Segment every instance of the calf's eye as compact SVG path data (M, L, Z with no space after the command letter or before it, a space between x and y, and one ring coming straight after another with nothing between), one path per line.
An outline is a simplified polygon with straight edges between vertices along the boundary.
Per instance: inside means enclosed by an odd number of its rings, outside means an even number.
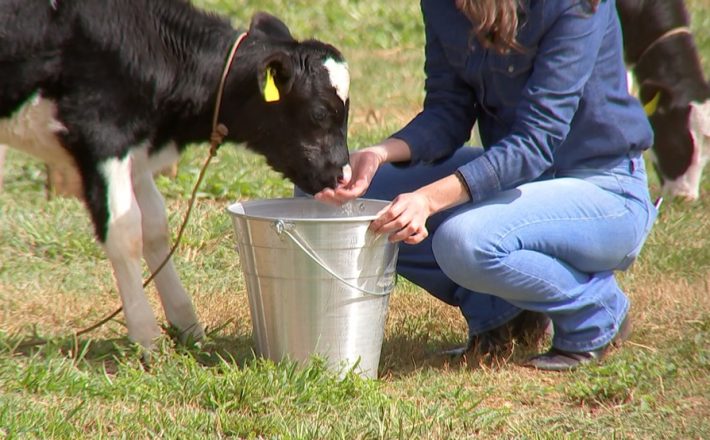
M327 116L327 113L325 109L321 108L317 108L312 111L311 115L312 119L316 122L321 122L325 120Z

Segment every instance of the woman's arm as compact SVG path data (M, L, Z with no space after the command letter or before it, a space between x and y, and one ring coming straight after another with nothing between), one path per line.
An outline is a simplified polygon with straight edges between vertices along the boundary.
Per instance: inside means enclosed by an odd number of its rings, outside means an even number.
M472 128L477 118L476 97L473 88L462 79L461 74L465 69L465 63L470 54L469 40L471 24L455 7L453 2L443 2L439 0L423 0L422 6L425 28L425 96L422 111L403 128L391 136L409 144L411 163L429 163L450 155L469 140ZM447 37L454 37L458 44L444 47L440 37L440 33L447 33Z
M408 244L417 244L429 236L425 224L428 217L437 212L464 203L470 199L467 188L457 175L453 174L421 188L412 193L399 194L384 210L380 212L378 218L371 224L370 228L377 233L390 233L389 240L393 242L402 241Z

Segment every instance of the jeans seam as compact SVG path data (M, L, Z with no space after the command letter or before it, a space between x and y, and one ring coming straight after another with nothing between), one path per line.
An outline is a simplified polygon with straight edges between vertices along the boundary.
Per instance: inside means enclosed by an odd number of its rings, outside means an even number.
M526 223L515 227L506 232L495 244L496 247L500 247L502 241L506 239L510 234L518 230L528 226L549 222L566 221L586 221L604 219L619 218L628 213L628 209L624 209L616 213L608 215L592 217L572 217L549 219L539 220Z
M592 350L596 350L609 344L620 330L622 321L627 318L630 308L629 302L627 300L621 319L614 319L614 314L610 313L605 307L605 309L610 315L614 324L614 328L610 331L604 332L604 334L597 337L592 340L583 343L577 342L565 342L564 338L553 337L553 346L564 350L568 350L572 351L577 350L587 351ZM596 341L604 341L600 343Z

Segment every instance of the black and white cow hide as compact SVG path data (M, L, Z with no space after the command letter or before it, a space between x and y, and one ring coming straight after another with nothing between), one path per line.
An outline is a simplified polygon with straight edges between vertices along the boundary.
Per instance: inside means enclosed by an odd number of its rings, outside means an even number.
M234 29L227 19L199 10L184 0L0 0L0 144L25 151L48 163L74 168L80 174L84 198L98 238L112 265L123 305L130 339L150 349L161 330L142 288L141 257L153 271L168 253L167 224L164 203L154 183L153 173L174 161L186 145L209 140L218 85L232 45L243 31ZM269 14L256 14L239 48L226 81L219 120L230 130L225 140L243 144L266 157L268 164L305 190L312 193L337 184L348 161L347 136L349 72L341 53L330 45L314 40L296 41L284 23ZM204 335L191 301L170 262L154 280L168 321L180 331L183 338L199 338Z

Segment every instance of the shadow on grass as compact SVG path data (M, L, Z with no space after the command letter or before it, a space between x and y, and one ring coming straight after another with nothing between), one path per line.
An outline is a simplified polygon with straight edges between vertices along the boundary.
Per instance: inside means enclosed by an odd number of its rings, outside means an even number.
M88 337L52 337L17 335L0 337L0 355L23 356L29 358L44 358L61 357L85 362L92 367L103 366L110 374L119 363L125 364L138 363L148 371L153 358L169 352L193 357L198 363L206 367L212 367L225 362L233 365L242 366L255 358L251 335L209 335L199 343L192 341L180 343L170 336L169 330L167 336L158 340L154 352L149 352L126 337L101 339L95 339Z
M154 352L149 353L126 337L103 339L95 339L88 337L44 337L36 335L16 335L0 337L0 355L23 356L29 358L52 358L63 357L69 360L80 361L92 368L100 368L109 373L115 372L120 365L134 365L149 371L153 357L159 358L165 354L188 356L206 368L216 367L224 363L241 368L258 358L251 333L237 333L223 332L223 327L208 333L207 337L198 343L191 341L179 343L170 329L166 329L165 337L160 339ZM510 363L520 363L534 352L539 351L539 347L517 346L496 356L479 356L471 352L456 357L443 352L465 345L465 340L453 341L446 338L434 338L421 335L410 335L402 333L386 336L382 346L378 377L383 378L400 378L418 374L424 370L437 370L448 371L505 368Z
M465 338L458 342L445 339L433 339L418 337L412 337L405 334L395 334L385 338L382 349L379 372L380 376L404 377L426 370L436 369L449 371L454 370L466 370L503 368L511 364L521 364L532 355L541 351L546 342L542 340L539 344L531 345L515 345L495 355L479 355L472 351L465 352L464 350L458 355L451 354L452 349L463 348L466 343Z

